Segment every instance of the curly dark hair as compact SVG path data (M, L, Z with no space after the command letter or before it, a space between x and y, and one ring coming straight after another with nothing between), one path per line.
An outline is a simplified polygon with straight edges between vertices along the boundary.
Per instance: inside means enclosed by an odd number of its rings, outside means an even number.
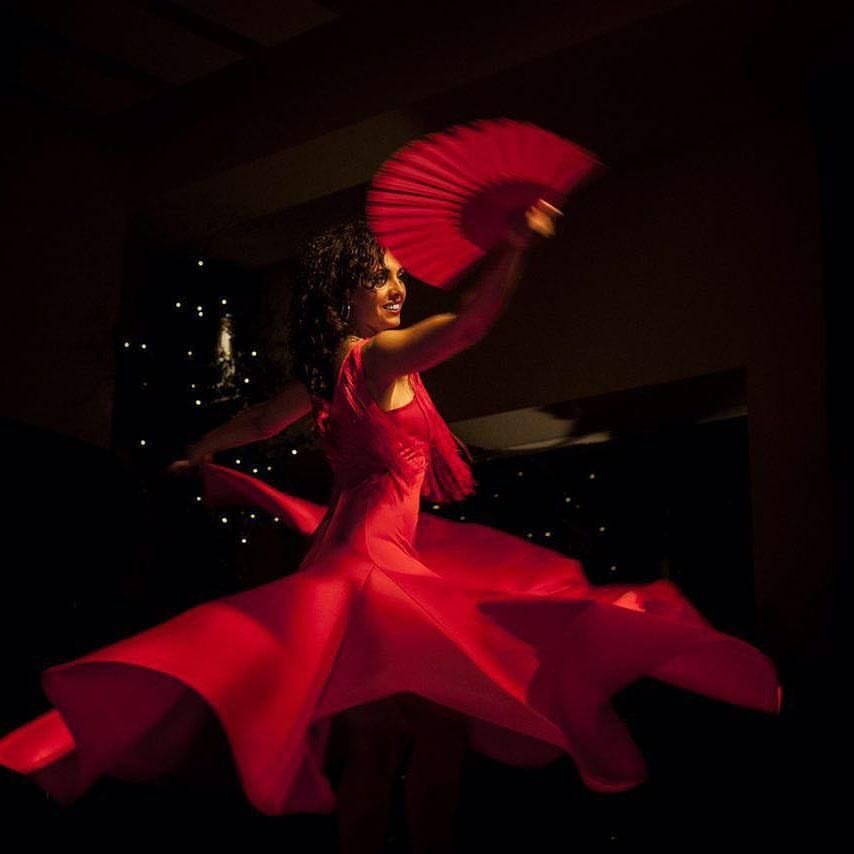
M358 287L374 287L383 266L384 247L378 244L363 217L357 217L331 227L309 240L302 253L292 297L288 338L294 376L303 382L310 395L330 400L333 393L335 356L342 340L352 332L351 321L346 315L345 306L350 303Z

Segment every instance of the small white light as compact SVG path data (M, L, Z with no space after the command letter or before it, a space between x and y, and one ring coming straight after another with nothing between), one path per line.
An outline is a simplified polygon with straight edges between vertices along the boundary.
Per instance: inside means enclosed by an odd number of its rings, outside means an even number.
M298 450L296 448L292 448L291 451L292 455L296 455L298 452Z
M258 473L258 469L257 467L253 467L252 470L253 473Z
M257 351L253 350L254 351L251 351L250 355L253 357L257 356Z
M224 297L221 301L222 306L227 304L227 301Z
M197 307L197 311L202 312L203 310L203 306L199 305Z
M199 267L203 267L205 262L204 261L203 259L198 259L197 262L197 266Z
M551 535L551 531L545 531L544 534L545 537L550 537Z
M187 356L190 357L192 357L193 353L191 350L188 350L187 352Z
M182 303L179 301L178 300L175 304L176 309L177 308L181 308L182 307Z
M248 384L250 382L249 378L244 378L244 384Z
M141 439L140 441L140 445L143 446L147 445L146 444L146 440L145 439Z
M275 516L277 517L273 517L273 521L276 522L276 523L280 521L279 518L280 517Z
M254 519L253 520L256 518L256 514L254 513L250 513L250 519Z
M433 504L432 507L432 509L436 510L440 509L440 505L438 504Z
M517 476L521 477L522 475L523 477L523 471L519 470L521 471L517 471Z
M126 341L124 342L124 346L126 349L130 347L130 342Z
M147 345L144 343L143 343L140 345L142 350L147 349Z
M202 496L196 496L196 500L197 502L201 502L202 500Z
M607 528L603 525L600 525L598 529L599 532L601 533L605 531L606 529Z
M196 399L195 401L195 405L200 406L202 402L201 401L200 399Z
M241 543L245 544L246 543L249 541L244 537L241 538Z
M533 534L530 532L529 532L525 535L529 538L532 538Z
M589 479L595 479L596 475L593 471L589 475Z
M223 523L227 523L228 522L228 518L224 516L220 518Z
M241 463L241 459L239 458L235 460L235 464L240 465Z
M572 499L571 497L565 497L565 503L569 503L573 500Z

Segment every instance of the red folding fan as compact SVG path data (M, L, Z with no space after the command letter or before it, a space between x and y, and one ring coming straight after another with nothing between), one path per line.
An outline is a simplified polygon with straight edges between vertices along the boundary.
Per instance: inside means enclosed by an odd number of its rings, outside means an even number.
M523 225L525 212L540 198L559 208L570 191L602 166L598 159L577 145L533 124L504 118L456 126L411 142L396 151L378 170L367 193L366 217L377 241L388 248L413 276L431 285L447 289L452 287L457 277L503 239L509 227Z

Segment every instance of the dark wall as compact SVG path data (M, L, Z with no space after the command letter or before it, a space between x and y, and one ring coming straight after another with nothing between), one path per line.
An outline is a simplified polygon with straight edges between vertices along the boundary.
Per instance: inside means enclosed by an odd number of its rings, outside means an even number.
M72 436L100 447L109 446L113 396L113 339L119 308L127 211L123 196L124 170L121 161L79 132L35 125L33 117L4 101L3 164L3 286L5 329L1 341L0 415Z

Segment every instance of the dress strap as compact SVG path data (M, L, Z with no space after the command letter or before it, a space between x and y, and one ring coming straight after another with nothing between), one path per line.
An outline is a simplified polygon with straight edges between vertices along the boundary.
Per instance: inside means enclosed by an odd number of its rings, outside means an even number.
M364 408L357 390L358 381L356 377L361 368L360 353L354 352L360 349L366 339L359 339L347 352L338 367L333 379L334 383L330 400L314 395L311 396L313 414L317 429L321 436L326 437L330 428L333 407L338 405L342 398L357 412Z

